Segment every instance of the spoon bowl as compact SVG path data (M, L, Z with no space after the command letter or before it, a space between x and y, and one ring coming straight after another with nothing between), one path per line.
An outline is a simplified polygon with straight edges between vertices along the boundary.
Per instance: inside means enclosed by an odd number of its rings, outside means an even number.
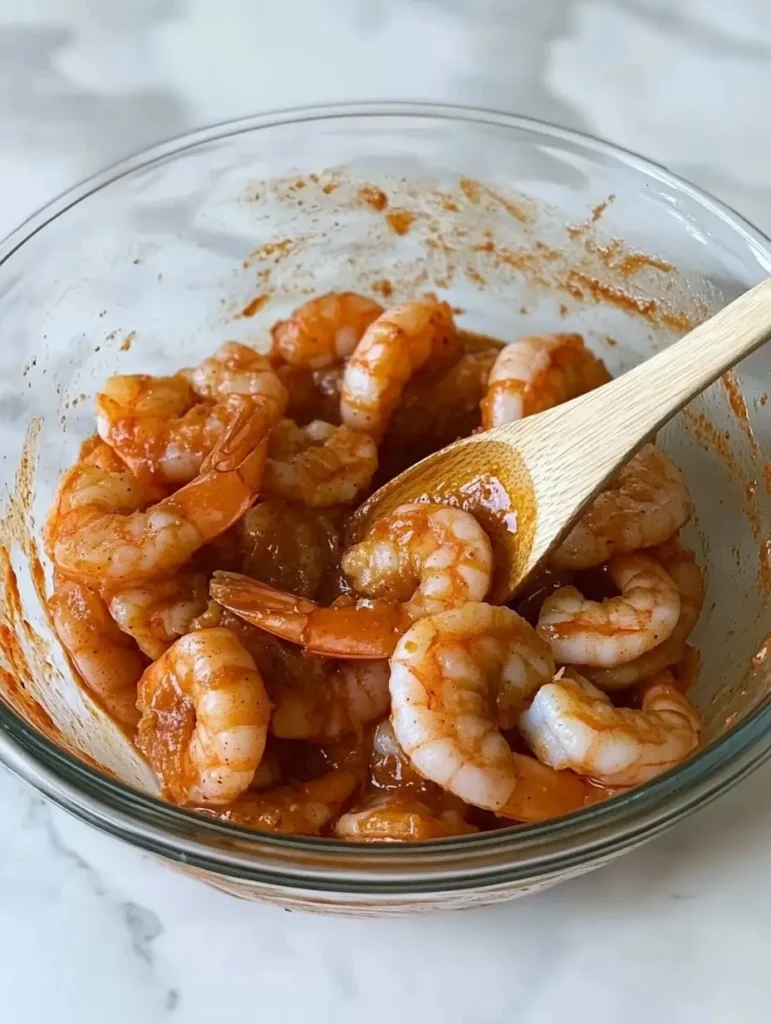
M453 504L473 512L487 529L494 547L496 569L490 599L504 603L524 584L575 523L581 513L607 482L669 419L731 367L771 338L771 282L770 278L751 289L674 344L621 377L581 397L545 412L462 439L416 464L378 490L359 508L351 523L352 539L359 539L373 521L407 502L435 501Z

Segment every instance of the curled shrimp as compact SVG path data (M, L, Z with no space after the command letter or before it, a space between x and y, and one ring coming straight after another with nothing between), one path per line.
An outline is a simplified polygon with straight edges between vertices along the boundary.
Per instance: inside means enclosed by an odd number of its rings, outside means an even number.
M390 705L389 688L389 668L387 660L338 662L316 659L313 668L306 663L311 659L294 648L295 670L270 678L268 689L273 703L270 731L279 738L308 740L320 742L336 740L343 736L360 732L363 725L376 720L387 713ZM295 660L303 657L305 665Z
M288 400L286 389L268 359L248 346L234 342L224 342L214 355L204 360L196 367L182 372L191 385L196 394L205 399L216 400L229 396L241 396L250 398L261 406L269 423L275 423L283 416Z
M383 308L373 300L352 292L331 292L310 300L298 308L287 320L277 323L272 329L273 351L290 364L316 370L329 367L349 356L370 324L383 313Z
M150 483L179 485L187 483L197 475L205 458L225 431L237 408L229 395L215 403L201 402L189 383L182 375L171 377L157 377L137 374L112 376L106 382L96 397L98 435L115 450L141 483Z
M169 798L180 804L227 804L249 788L264 751L270 714L269 697L253 660L233 632L224 628L214 628L191 633L181 638L144 672L139 684L138 706L141 713L136 743L148 759Z
M137 707L137 685L148 662L132 639L121 631L111 616L105 603L98 593L77 582L59 580L48 602L54 628L64 648L72 660L85 685L98 699L112 716L124 725L135 726L140 717Z
M400 607L366 599L342 599L329 607L322 607L313 601L280 591L241 574L217 570L210 585L211 596L219 604L247 622L294 644L300 645L313 653L328 657L350 659L377 659L388 658L408 624Z
M338 816L357 788L360 781L354 772L338 768L314 780L280 786L261 792L249 792L241 796L227 807L206 812L234 824L282 834L317 835Z
M520 717L519 728L540 761L557 769L570 769L603 785L621 787L638 785L683 761L698 745L701 724L698 712L676 688L671 673L666 671L645 687L641 710L614 707L606 694L575 673L572 678L565 676L543 686L538 692L531 705Z
M241 399L238 411L227 431L204 462L200 475L181 489L141 512L144 492L131 472L116 467L116 457L107 446L93 449L63 476L45 526L46 548L52 560L63 574L98 589L112 590L134 586L176 571L202 546L228 529L253 502L260 484L265 460L267 431L263 412L254 408L249 400Z
M348 550L341 565L356 587L375 600L343 599L327 609L287 593L278 592L237 574L216 572L210 591L215 600L249 622L288 641L302 645L314 653L337 658L383 658L391 655L398 638L415 618L483 598L489 588L492 570L492 553L488 538L472 514L449 506L420 504L402 506L390 515L376 522L364 541Z
M385 312L369 326L349 359L344 372L340 405L342 421L348 426L367 433L377 440L382 438L408 380L430 361L435 361L455 351L458 343L450 307L431 295L420 300L405 303Z
M193 630L223 626L233 631L254 660L265 682L273 707L270 725L270 733L279 739L311 741L315 744L337 744L339 740L361 737L364 726L386 715L390 702L388 686L389 668L385 659L342 662L305 654L302 650L245 621L212 600L206 612L192 623Z
M374 523L364 540L347 550L341 562L342 568L359 593L401 604L409 621L427 614L434 614L470 601L482 601L490 588L493 565L491 544L487 535L472 514L464 510L439 504L405 504Z
M647 555L624 555L609 562L609 574L622 594L598 602L587 600L574 586L562 587L544 601L539 615L537 631L549 644L556 660L563 664L581 664L608 667L624 664L651 650L671 636L680 616L680 595L673 580L657 561Z
M697 621L702 607L704 592L702 573L695 561L694 553L674 539L656 548L650 549L646 552L660 564L675 583L680 597L680 614L676 624L668 638L646 653L626 663L608 668L582 666L577 670L602 690L610 691L630 686L655 676L664 670L681 662L686 653L686 641Z
M418 620L400 640L391 660L392 723L396 739L419 773L471 805L492 810L503 816L526 820L537 820L578 809L587 799L587 787L574 776L553 772L533 764L531 758L514 754L499 729L515 725L526 702L550 677L553 661L549 648L530 625L510 609L479 603L470 603L456 609Z
M166 580L147 582L141 586L124 589L111 594L108 601L110 614L123 632L134 638L140 649L149 657L154 660L160 657L174 641L189 632L192 620L204 612L208 604L208 582L203 574L183 571Z
M384 716L388 711L390 702L388 685L389 669L387 660L338 661L307 654L297 647L237 619L232 623L233 615L225 610L218 617L221 622L233 627L252 656L265 682L273 707L270 726L271 733L280 739L308 740L323 743L361 732L363 726Z
M466 822L458 811L453 809L434 808L417 796L392 791L375 793L340 817L335 824L334 831L337 837L345 840L362 842L383 841L399 842L420 841L476 833L478 829Z
M559 569L580 569L602 564L615 555L625 554L662 544L675 534L692 515L692 504L680 472L661 451L652 444L648 444L624 467L594 501L552 556L552 564Z
M481 402L482 426L486 429L502 425L545 410L589 391L608 382L611 378L603 363L585 345L581 335L562 333L551 335L526 337L506 345L498 356L489 377L487 392Z
M316 420L301 428L290 420L283 420L271 432L262 490L266 497L280 498L302 502L314 508L323 508L335 505L352 503L368 487L377 467L377 446L368 435L344 426L338 427Z

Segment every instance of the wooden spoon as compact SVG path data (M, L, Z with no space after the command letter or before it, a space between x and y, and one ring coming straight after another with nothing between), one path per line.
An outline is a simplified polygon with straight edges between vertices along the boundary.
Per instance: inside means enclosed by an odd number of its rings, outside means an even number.
M378 490L361 507L351 520L351 538L360 539L371 522L409 501L445 501L474 511L490 532L496 554L496 573L491 596L494 601L506 602L566 534L581 513L611 477L669 419L724 372L771 338L771 282L769 278L743 295L673 345L599 389L545 412L465 438L422 460Z

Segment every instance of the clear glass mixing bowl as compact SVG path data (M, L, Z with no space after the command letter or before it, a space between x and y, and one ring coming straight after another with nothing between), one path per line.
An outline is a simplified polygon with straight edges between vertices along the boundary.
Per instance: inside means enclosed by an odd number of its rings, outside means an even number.
M698 512L687 534L708 574L708 595L695 639L702 651L702 672L693 696L706 718L706 744L689 762L633 792L561 820L456 839L403 846L360 846L245 831L160 802L146 766L75 681L51 634L39 597L50 568L34 543L59 475L93 427L92 396L103 378L114 372L165 372L194 362L228 337L264 344L270 323L309 294L332 288L378 291L394 301L433 289L450 299L463 326L505 338L555 328L580 330L617 374L762 278L771 266L770 242L725 207L657 166L595 140L537 122L486 111L410 104L370 104L268 114L200 131L129 159L61 197L18 229L0 249L0 395L2 474L8 496L0 528L3 593L0 632L6 665L0 676L0 760L51 799L96 826L239 895L342 912L393 913L502 900L591 869L648 839L737 781L770 754L771 722L764 640L770 629L769 480L763 456L771 426L764 388L771 366L767 351L746 362L733 380L713 387L671 425L661 439L685 472Z

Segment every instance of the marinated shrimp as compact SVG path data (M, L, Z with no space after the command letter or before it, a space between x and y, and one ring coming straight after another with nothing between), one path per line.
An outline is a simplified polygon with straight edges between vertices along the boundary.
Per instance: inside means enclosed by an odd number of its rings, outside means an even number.
M476 833L478 829L464 820L456 809L434 809L418 797L391 792L376 792L365 801L340 816L335 825L335 835L342 839L361 842L399 842L420 841Z
M215 601L247 622L292 643L300 645L310 652L328 657L374 659L389 658L397 641L408 625L401 607L367 599L341 599L329 607L323 607L314 602L270 587L242 574L219 571L214 574L209 590Z
M216 601L251 623L293 643L301 644L312 652L330 657L379 659L390 656L398 638L415 618L483 598L489 588L493 569L490 541L471 513L448 506L419 504L401 506L391 515L375 523L367 538L346 552L340 565L357 590L372 599L342 599L326 609L294 595L276 591L238 574L217 572L210 590Z
M315 370L329 367L351 355L368 326L384 312L382 307L373 300L352 292L331 292L306 302L287 319L276 324L272 329L273 351L289 364Z
M344 372L340 403L341 417L345 425L369 434L379 441L385 433L391 416L398 404L407 381L430 361L437 362L459 355L459 345L449 305L430 295L423 299L405 303L385 312L368 327L349 359Z
M208 603L208 582L204 574L184 571L166 580L148 582L140 586L116 591L110 595L108 603L110 614L121 630L133 638L142 652L154 660L160 657L174 641L189 632L192 620L206 611Z
M66 576L96 588L115 589L134 586L176 571L203 545L225 531L242 516L257 495L266 456L266 426L263 412L243 398L231 425L205 461L197 478L170 496L143 510L143 492L132 472L116 467L117 456L106 446L94 448L62 478L45 526L46 549L57 568Z
M212 356L204 360L196 367L182 372L197 395L204 399L216 400L230 396L247 397L261 407L269 424L276 423L283 416L288 400L287 392L269 360L246 345L234 342L224 342Z
M641 710L614 707L608 695L577 674L556 679L539 690L530 707L520 716L519 729L541 761L557 769L570 769L605 786L625 787L638 785L667 770L688 757L698 745L701 725L698 712L676 688L671 672L665 671L645 687Z
M554 787L543 807L515 790L525 777L527 760L514 754L499 730L514 727L525 704L549 678L555 664L548 646L528 623L510 609L472 602L462 607L418 620L401 639L391 659L390 684L393 728L397 741L419 773L468 803L508 817L513 807L533 820L552 815L557 804L563 814L584 804L587 792L579 780L568 775L552 780Z
M680 472L661 451L652 444L648 444L624 467L594 501L552 556L552 565L562 569L580 569L602 564L615 555L625 554L662 544L675 534L692 515L692 504Z
M585 345L580 334L562 334L526 337L504 346L491 370L487 391L481 403L482 426L486 429L502 425L545 410L589 391L608 382L611 378L603 363Z
M485 532L471 513L449 506L437 504L406 504L374 523L364 540L349 549L342 558L341 566L358 593L400 604L409 621L427 614L434 614L470 601L483 601L491 584L493 563L491 544Z
M248 792L233 802L225 809L207 812L234 824L273 832L300 835L319 835L340 813L355 791L359 781L356 773L341 769L306 782L298 782L260 792Z
M251 631L244 637L242 628L236 630L245 647L252 656L264 680L273 707L270 730L273 735L282 739L305 740L321 743L337 740L341 737L360 733L364 725L382 718L389 710L389 668L387 660L338 661L308 655L295 645L287 643L265 632L241 623L241 627ZM230 624L230 618L222 620Z
M524 338L510 345L456 328L449 305L432 295L385 309L362 294L333 292L313 298L273 327L269 355L230 341L196 366L163 376L119 375L109 378L97 396L97 430L60 482L43 534L56 581L49 616L71 663L96 701L134 737L168 800L242 827L371 843L445 839L521 822L539 822L579 810L679 763L699 744L700 717L683 695L699 674L699 653L687 643L705 597L701 571L678 533L693 511L681 474L654 444L646 445L594 501L536 579L528 581L512 609L487 603L495 567L490 532L502 528L495 496L479 495L480 515L437 502L403 505L344 547L356 504L395 474L455 439L549 408L605 383L609 373L575 333Z
M179 639L144 672L139 684L138 706L141 713L136 743L148 758L163 787L165 794L177 804L227 805L248 789L264 752L271 705L262 679L251 657L233 632L222 627L194 632Z
M271 432L266 466L261 491L268 498L281 498L305 503L315 509L351 503L367 489L377 467L378 458L376 444L368 435L345 426L338 427L316 420L301 428L290 420L283 420Z
M302 678L277 680L271 691L274 707L271 723L272 731L277 737L325 742L360 731L363 725L381 718L389 710L389 666L386 660L320 663L317 679L312 672ZM319 685L308 685L312 681Z
M679 591L673 579L655 559L645 555L625 555L612 559L609 564L610 576L622 594L599 602L587 600L574 586L562 587L544 601L538 620L537 631L549 644L556 660L561 663L611 667L627 663L651 650L668 639L678 623L681 608Z
M115 376L108 379L96 399L98 435L114 449L141 483L181 485L195 478L204 460L225 431L235 412L231 398L226 397L215 403L201 402L183 375L172 377L154 377L136 374Z
M668 638L648 652L628 662L609 668L599 668L583 665L577 670L602 690L609 691L627 687L654 677L664 670L681 662L686 654L686 642L699 617L704 597L703 577L693 553L675 538L665 544L645 551L661 565L676 585L680 598L680 615L672 632Z
M71 658L88 690L92 692L115 719L125 726L135 726L140 717L137 707L137 685L147 665L147 660L130 637L121 631L111 616L105 603L98 593L77 582L59 579L48 602L48 606L54 628L64 648Z

